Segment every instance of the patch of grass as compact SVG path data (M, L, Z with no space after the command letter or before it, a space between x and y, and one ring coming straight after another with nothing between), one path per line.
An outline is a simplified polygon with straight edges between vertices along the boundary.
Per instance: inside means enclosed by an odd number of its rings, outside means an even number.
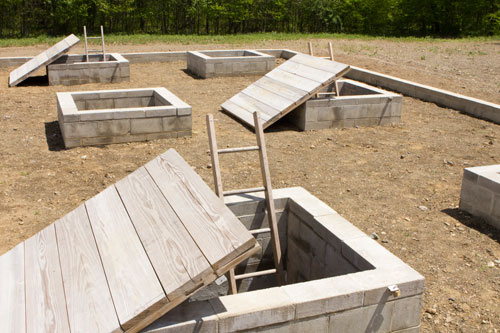
M423 54L420 58L420 60L424 61L425 59L426 61L426 56L424 55Z
M500 36L490 37L477 37L458 39L444 39L428 37L396 37L374 36L355 34L325 33L316 33L312 34L302 33L280 33L271 32L267 33L255 33L243 34L221 35L174 35L152 34L134 34L130 35L120 34L106 34L105 39L107 44L136 44L167 43L187 45L192 44L235 44L267 41L280 40L323 39L372 40L383 40L411 42L446 41L496 41L500 40ZM61 40L64 36L55 37L42 35L42 36L27 38L6 38L0 39L0 47L19 46L27 46L45 44L52 45ZM92 44L97 44L98 40L91 40ZM77 35L81 39L84 37Z

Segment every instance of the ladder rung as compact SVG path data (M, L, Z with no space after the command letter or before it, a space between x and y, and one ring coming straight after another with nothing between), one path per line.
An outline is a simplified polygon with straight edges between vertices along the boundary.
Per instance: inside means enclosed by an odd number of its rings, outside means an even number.
M276 273L276 269L268 269L270 270L265 270L248 273L243 274L239 275L235 275L235 280L245 279L246 278L260 276L264 275L275 274Z
M85 37L88 39L100 39L103 37Z
M257 146L251 146L249 147L231 148L219 149L218 152L220 154L229 153L240 152L253 151L261 149Z
M260 228L262 229L257 229L249 230L251 234L259 234L269 232L271 231L270 228Z
M97 53L101 53L104 51L100 50L87 50L87 52Z
M257 188L252 188L237 190L224 191L223 194L225 196L240 194L250 193L264 191L265 189L265 187L255 187Z

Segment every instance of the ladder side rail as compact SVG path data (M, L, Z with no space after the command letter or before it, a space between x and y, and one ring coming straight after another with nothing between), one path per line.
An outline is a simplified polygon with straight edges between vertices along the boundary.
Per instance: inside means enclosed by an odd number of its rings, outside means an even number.
M259 153L262 175L264 183L265 191L266 211L267 209L269 226L271 230L271 237L273 249L273 255L276 269L276 273L278 285L284 285L284 279L282 258L279 234L278 231L274 201L272 193L272 188L265 141L262 124L259 114L259 112L255 112L254 115L255 130L257 138L257 143L260 148Z
M214 179L215 191L218 197L224 200L224 195L223 191L219 160L218 156L218 152L215 134L214 120L212 115L208 114L206 118L208 136L209 138L209 144L211 156L212 167ZM237 294L237 289L235 276L235 272L234 268L231 268L228 273L228 279L230 287L231 294Z

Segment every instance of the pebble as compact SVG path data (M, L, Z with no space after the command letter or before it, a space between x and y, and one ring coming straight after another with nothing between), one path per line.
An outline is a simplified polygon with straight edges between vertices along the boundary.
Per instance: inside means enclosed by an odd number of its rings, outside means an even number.
M409 222L410 220L410 218L409 217L405 217L404 220Z
M377 240L379 239L379 237L377 233L375 232L374 231L371 235L371 238Z
M487 266L490 267L494 267L495 265L496 264L492 261L491 261L487 263Z
M84 160L88 157L86 155L82 155L81 158L82 159Z
M427 211L429 209L425 206L421 205L417 207L419 208L419 209L423 211Z
M332 141L334 139L332 137L328 137L327 140Z
M208 169L211 169L212 166L209 164L205 167Z
M384 239L380 242L385 243L389 243L389 241L385 239Z
M426 312L433 315L437 313L437 310L434 308L428 308L430 309L426 309Z
M499 265L500 265L500 260L499 259L495 259L494 262Z

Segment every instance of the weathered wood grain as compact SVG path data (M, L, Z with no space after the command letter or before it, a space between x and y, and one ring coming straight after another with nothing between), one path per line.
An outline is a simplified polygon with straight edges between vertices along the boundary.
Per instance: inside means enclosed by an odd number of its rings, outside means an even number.
M288 72L280 69L281 66L276 68L272 71L266 74L265 76L287 84L299 89L306 90L307 92L311 92L321 86L319 82L294 74Z
M0 332L26 333L25 318L25 302L24 259L24 241L0 257Z
M350 67L348 65L333 61L298 53L294 56L287 61L289 61L302 64L307 66L331 73L337 77L344 74Z
M267 90L271 91L288 99L295 101L299 99L308 93L307 91L291 86L284 82L277 81L265 76L260 79L253 84Z
M170 301L178 297L187 295L195 287L207 276L214 273L212 268L149 174L143 166L139 169L117 183L116 188L132 221L165 292Z
M280 69L287 72L312 80L316 82L321 83L328 80L332 78L332 73L327 71L322 70L299 63L291 61L287 61L281 65L280 64Z
M89 200L85 204L96 242L120 324L124 330L131 328L138 322L147 317L169 301L165 294L128 215L118 194L115 187L111 186Z
M145 165L147 170L186 228L215 271L220 265L220 261L229 260L235 257L234 249L231 242L219 229L204 210L201 205L187 188L170 163L159 157Z
M70 328L72 332L91 332L102 333L122 331L119 324L95 241L84 205L82 205L54 223L55 227L59 251L62 276L66 298L67 308Z
M67 311L60 266L59 261L59 257L54 225L52 224L25 241L25 269L26 317L26 332L70 332L68 321Z
M254 125L253 124L252 116L252 112L231 101L232 100L226 100L221 106L221 108L225 111L229 112L229 114L239 119L244 123L250 126Z
M294 101L290 99L281 96L275 93L262 88L256 85L251 85L245 89L240 93L249 96L279 111L288 107L294 103Z
M249 111L253 116L253 112L260 111L261 115L264 119L269 119L280 110L274 108L246 95L243 93L239 93L231 98L231 101L235 103Z
M224 236L229 239L236 253L239 254L246 251L252 247L256 241L252 235L233 213L229 209L220 198L215 195L208 186L201 178L182 158L175 150L170 149L159 157L165 162L163 163L168 163L171 168L182 181L188 190Z

